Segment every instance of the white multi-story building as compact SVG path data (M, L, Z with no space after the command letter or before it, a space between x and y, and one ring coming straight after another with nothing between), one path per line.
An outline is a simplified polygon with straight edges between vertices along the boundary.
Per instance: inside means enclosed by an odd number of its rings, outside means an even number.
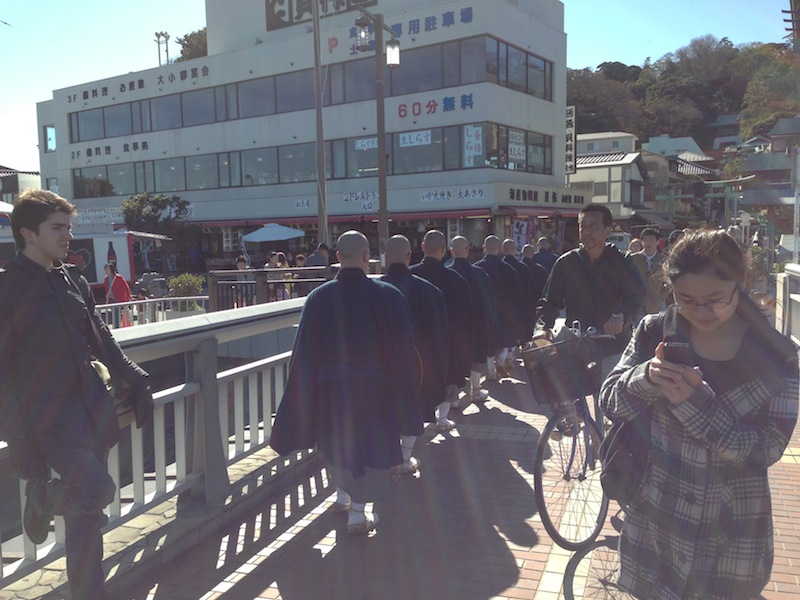
M566 144L566 42L562 3L557 0L330 0L322 2L319 32L312 25L311 2L299 0L237 0L206 0L208 56L53 91L53 99L38 104L42 183L79 204L81 225L121 225L120 205L129 195L142 192L176 195L191 202L191 222L202 225L205 256L231 257L239 235L270 221L303 227L307 246L317 240L317 200L322 184L317 177L315 155L314 35L319 34L323 83L323 118L329 235L357 226L375 242L378 201L377 121L374 53L357 51L354 40L358 5L383 16L401 44L401 66L385 72L389 233L405 233L415 242L431 226L466 235L477 246L489 231L505 236L550 230L558 217L573 218L592 194L578 195L565 188Z

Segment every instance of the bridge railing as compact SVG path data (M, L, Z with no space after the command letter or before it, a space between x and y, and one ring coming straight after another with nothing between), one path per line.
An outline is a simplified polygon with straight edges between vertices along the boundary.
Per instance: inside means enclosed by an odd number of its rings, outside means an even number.
M108 461L109 472L117 485L117 495L107 510L110 530L179 494L190 491L211 503L225 496L229 489L228 467L269 443L273 416L282 395L291 345L304 300L302 298L160 322L113 330L115 336L131 359L170 380L171 385L155 391L155 412L152 426L144 430L128 427L121 431L121 442L113 448ZM0 588L63 556L64 524L57 516L54 530L43 544L37 546L21 532L22 513L7 539L0 539ZM311 454L306 451L284 462L283 468ZM24 485L20 482L20 506L24 506Z
M165 321L186 316L191 316L208 311L208 296L194 296L190 297L166 297L154 299L140 300L125 303L101 304L96 307L102 319L112 329Z

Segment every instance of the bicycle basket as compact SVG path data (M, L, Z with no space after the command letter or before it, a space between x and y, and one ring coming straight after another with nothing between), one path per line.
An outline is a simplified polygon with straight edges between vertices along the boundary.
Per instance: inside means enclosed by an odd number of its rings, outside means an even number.
M588 367L590 360L589 353L582 339L576 337L563 341L524 349L522 355L535 402L539 404L555 403L564 400L574 399L594 393L598 384L596 373Z

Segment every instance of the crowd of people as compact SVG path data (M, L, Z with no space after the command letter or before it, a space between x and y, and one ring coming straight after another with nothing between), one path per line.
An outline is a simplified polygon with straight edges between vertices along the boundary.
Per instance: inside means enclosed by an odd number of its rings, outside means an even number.
M415 442L427 424L443 435L456 426L447 416L460 402L460 389L471 402L485 402L484 378L502 380L514 363L516 350L533 339L550 336L557 316L610 335L601 347L609 373L600 392L600 403L612 420L629 420L644 410L652 411L650 460L636 498L628 507L621 534L619 586L639 598L674 600L681 598L755 599L770 577L772 557L771 509L766 471L784 452L796 422L798 398L797 357L794 345L772 328L747 294L745 256L736 241L724 231L689 231L670 240L668 253L660 251L658 230L644 229L640 247L625 255L606 241L614 228L607 206L590 204L579 211L579 247L556 258L544 237L523 248L521 261L513 240L485 237L482 258L472 265L466 238L455 236L448 246L445 234L434 229L424 235L422 261L412 266L410 240L397 234L385 245L386 273L381 279L368 279L369 244L364 234L349 230L337 240L338 276L308 295L298 330L284 395L276 415L271 444L280 454L316 446L329 460L337 493L334 509L347 514L347 531L356 535L372 532L379 520L376 504L388 498L391 474L415 473L423 467L414 455ZM685 366L666 360L662 339L666 320L686 339L695 357Z

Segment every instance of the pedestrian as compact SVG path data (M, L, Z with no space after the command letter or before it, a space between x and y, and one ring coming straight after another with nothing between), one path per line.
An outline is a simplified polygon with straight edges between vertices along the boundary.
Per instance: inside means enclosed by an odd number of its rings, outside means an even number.
M416 386L417 381L412 318L408 304L395 286L367 278L370 254L368 240L362 233L350 230L341 235L337 243L337 257L341 264L337 277L312 291L305 301L295 341L285 390L276 415L270 445L282 456L296 450L317 447L329 461L337 493L335 509L348 512L347 532L355 534L369 533L378 522L377 511L369 511L366 505L388 498L389 467L404 463L398 439L403 435L420 435L423 430L422 406Z
M560 310L565 309L567 325L577 320L583 329L594 326L599 333L615 335L615 339L598 341L598 349L606 359L606 368L617 360L610 358L622 352L632 333L632 326L642 306L644 291L632 265L614 245L606 242L613 229L613 218L609 209L603 204L589 204L580 210L578 219L580 247L563 254L556 261L540 301L537 313L536 337L551 337L551 329Z
M551 245L549 239L543 236L538 238L537 243L537 250L535 253L533 258L535 262L539 264L546 270L549 275L558 257L550 250Z
M414 324L415 358L419 362L420 378L418 386L422 402L424 421L433 423L438 405L446 398L448 350L448 330L447 311L444 296L438 288L428 281L412 273L408 268L411 257L410 241L404 236L396 235L388 240L385 247L387 273L380 279L398 288L409 304ZM401 446L404 462L394 470L400 474L416 472L420 467L419 460L412 455L417 436L401 436Z
M456 236L451 240L450 249L452 258L448 265L462 276L469 284L474 313L474 319L471 326L474 330L474 343L469 378L469 397L474 402L485 402L489 397L488 391L481 387L481 374L488 371L489 361L494 362L494 343L492 338L497 320L497 306L490 280L485 271L468 262L469 248L468 240L462 236Z
M535 260L535 247L529 244L523 245L522 257L522 261L528 268L532 274L535 286L536 300L538 305L538 299L540 298L546 284L549 273L544 267Z
M485 238L483 245L484 257L475 263L477 267L482 268L488 275L496 298L498 318L493 338L495 349L494 359L487 375L488 380L496 380L509 375L506 369L506 361L513 349L517 345L516 334L519 326L518 303L519 292L516 283L516 275L514 269L500 260L501 244L499 238L494 235L490 235Z
M642 239L638 238L632 238L629 243L626 255L629 256L635 253L641 252L644 248Z
M329 252L329 246L323 242L318 244L315 251L311 255L306 258L306 266L311 267L326 267L323 275L326 279L330 277Z
M658 249L659 237L659 231L654 228L645 228L641 234L643 247L642 251L630 255L642 280L645 290L645 299L643 309L644 314L655 314L661 311L665 306L665 300L671 293L669 286L664 277L663 266L665 255Z
M152 399L146 373L126 357L96 311L89 285L78 268L63 263L69 249L76 206L50 191L28 190L19 195L10 220L18 252L0 276L0 358L4 373L0 379L0 438L7 442L13 468L21 479L26 479L23 524L27 536L38 545L47 539L53 514L64 517L66 566L72 598L99 600L108 598L104 587L102 527L108 522L103 510L114 498L115 486L105 464L110 450L119 441L119 428L112 398L89 361L102 355L114 380L127 382L131 386L137 426L145 426L152 417ZM95 348L95 328L104 348Z
M503 256L501 260L513 268L518 275L517 279L520 292L516 299L522 325L517 342L518 346L527 342L532 338L535 320L536 307L542 290L538 289L532 273L517 257L517 249L515 241L511 238L504 240L502 247Z
M699 598L706 600L748 600L757 598L770 579L774 549L768 467L780 459L790 440L798 417L798 368L796 347L772 327L742 286L746 278L746 266L739 245L724 231L703 230L684 234L666 258L665 272L675 293L675 303L659 315L645 316L622 358L602 386L601 405L612 419L626 421L649 409L650 456L645 477L629 507L621 532L619 586L639 599L660 600ZM662 339L676 337L688 345L685 359L670 356Z
M468 282L454 270L446 267L442 261L447 249L446 236L439 230L429 230L423 238L422 247L424 254L423 261L410 267L411 272L435 285L443 293L447 310L448 332L448 355L446 381L447 385L446 398L440 403L436 417L436 430L440 432L450 431L456 424L447 417L451 408L458 405L458 389L464 386L470 369L474 343L473 324L475 320Z
M104 270L105 274L104 285L107 304L116 303L130 302L132 297L131 291L128 282L117 271L116 265L112 262L105 265Z

